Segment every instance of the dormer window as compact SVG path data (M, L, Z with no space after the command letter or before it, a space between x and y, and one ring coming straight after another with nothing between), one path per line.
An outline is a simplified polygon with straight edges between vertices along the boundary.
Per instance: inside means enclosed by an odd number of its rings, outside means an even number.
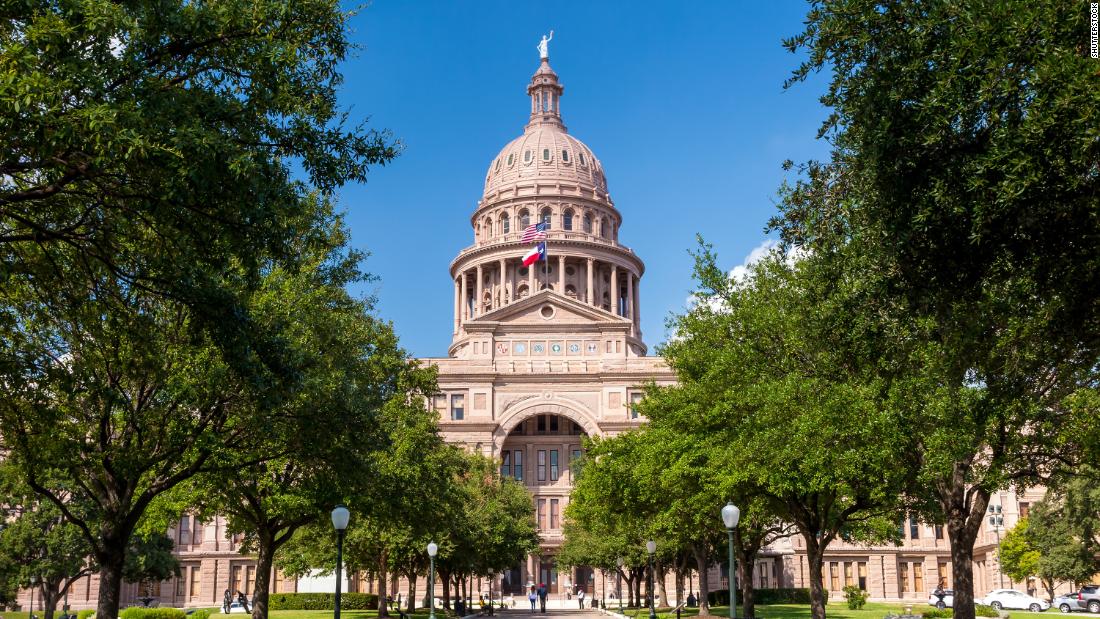
M497 171L499 171L501 167L501 160L498 158L496 161L496 165L495 167Z
M550 156L550 149L547 148L543 150L543 155L542 157L544 161L550 161L551 157Z
M513 154L509 154L507 160L507 165L510 166L513 164L514 158L514 152Z
M585 158L584 153L579 153L579 161L582 166L586 165L586 161Z
M568 163L569 159L569 155L567 150L563 149L561 157L563 162Z
M531 152L530 150L526 150L524 154L524 161L525 163L529 163L531 159Z

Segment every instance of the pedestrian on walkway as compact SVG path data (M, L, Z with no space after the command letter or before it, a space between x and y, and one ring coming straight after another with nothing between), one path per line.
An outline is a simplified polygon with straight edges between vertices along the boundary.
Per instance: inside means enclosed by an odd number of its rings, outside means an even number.
M546 613L546 604L548 591L545 584L539 584L538 594L539 600L541 613Z
M585 593L583 588L578 587L577 594L577 598L579 605L579 609L584 609L584 605Z
M528 597L530 604L530 608L531 612L534 612L536 608L536 604L537 596L535 588L534 589L533 585L530 591Z

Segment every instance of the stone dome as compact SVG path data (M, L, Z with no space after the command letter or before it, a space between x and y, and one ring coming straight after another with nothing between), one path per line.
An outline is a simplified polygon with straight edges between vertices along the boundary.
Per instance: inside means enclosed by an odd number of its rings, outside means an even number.
M560 101L564 88L560 83L547 58L543 58L527 89L531 102L530 120L521 136L508 143L490 163L485 182L484 196L489 199L505 190L535 181L548 181L566 186L575 185L578 190L608 199L606 179L600 162L585 144L568 134L560 114Z
M490 164L485 181L485 195L489 196L512 184L529 180L547 180L579 185L587 189L595 189L602 193L607 193L607 184L601 164L589 147L557 126L549 124L538 124L528 128L524 134L507 144Z

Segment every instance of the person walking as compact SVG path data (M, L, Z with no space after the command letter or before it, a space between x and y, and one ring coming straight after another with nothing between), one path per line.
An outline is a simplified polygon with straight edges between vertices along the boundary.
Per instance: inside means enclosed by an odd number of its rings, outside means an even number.
M530 604L530 608L531 612L534 612L536 608L536 602L537 598L536 589L532 586L529 593L528 597Z
M541 613L546 613L546 604L548 592L547 588L545 584L539 584L538 595L540 606Z
M578 587L577 594L577 598L580 609L584 609L584 605L585 593L583 588Z

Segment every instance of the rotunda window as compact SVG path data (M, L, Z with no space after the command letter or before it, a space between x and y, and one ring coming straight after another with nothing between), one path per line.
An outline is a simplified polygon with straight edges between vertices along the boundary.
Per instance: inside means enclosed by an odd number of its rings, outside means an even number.
M495 167L497 171L499 171L501 167L501 161L499 157L496 161L496 163Z
M550 156L550 149L546 148L544 149L543 150L543 157L542 157L544 161L550 161L551 157Z
M592 233L592 218L591 214L585 213L583 220L583 231L586 233Z
M527 297L529 294L529 290L528 286L525 282L518 287L517 298L521 299Z
M562 228L565 230L573 230L573 209L568 209L563 213L562 220Z
M510 216L506 213L501 215L501 229L503 234L508 234L510 231Z
M571 266L567 266L565 271L567 276L573 276L575 273L575 269Z
M509 154L507 160L507 164L508 166L512 166L514 159L514 153L510 153L512 154Z
M545 224L546 228L549 229L551 228L551 208L543 208L540 219L541 223Z
M530 215L527 209L522 209L519 214L519 225L521 229L526 228L529 224Z
M580 165L585 166L586 164L585 156L583 152L578 154L579 158Z
M484 229L487 237L492 236L493 230L493 226L492 221L490 217L486 217L484 221Z
M569 161L569 155L567 150L563 149L561 157L563 162L568 163Z
M530 151L529 149L525 151L524 156L524 162L526 163L530 162L531 158L531 149Z
M572 285L567 285L565 289L565 296L572 298L576 298L576 288Z

